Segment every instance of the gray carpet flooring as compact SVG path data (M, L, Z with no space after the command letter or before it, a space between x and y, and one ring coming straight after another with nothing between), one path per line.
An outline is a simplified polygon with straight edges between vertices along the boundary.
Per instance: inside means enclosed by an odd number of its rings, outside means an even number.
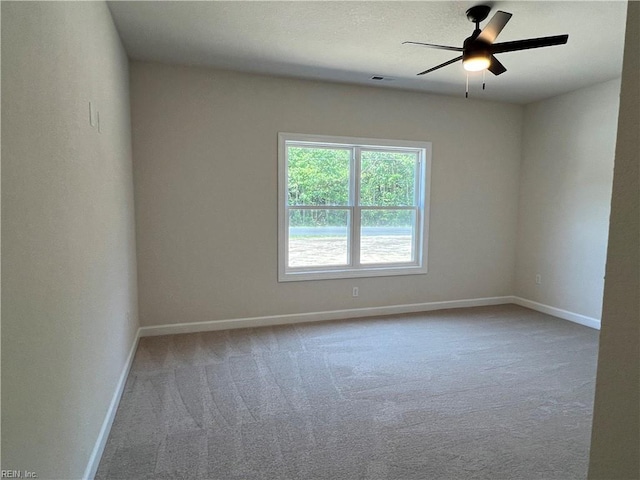
M98 471L97 479L388 479L586 479L594 389L598 331L513 305L505 305L388 317L142 338L126 386Z

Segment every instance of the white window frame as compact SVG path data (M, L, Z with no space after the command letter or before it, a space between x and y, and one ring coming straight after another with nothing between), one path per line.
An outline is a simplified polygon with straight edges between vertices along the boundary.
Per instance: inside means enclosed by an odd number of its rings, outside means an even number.
M283 282L328 279L353 278L423 274L427 274L427 257L431 168L431 159L432 153L431 142L425 142L302 134L279 132L278 137L278 281ZM353 155L351 171L355 177L350 183L350 202L349 206L329 208L343 208L351 212L351 228L348 236L350 266L288 267L289 222L288 203L288 173L287 144L310 144L319 148L328 147L347 147L358 153L362 150L415 150L419 159L417 170L417 200L415 234L415 258L413 262L374 264L359 264L360 214L361 210L376 209L366 206L362 208L356 198L360 183L359 163ZM322 209L323 205L314 208Z

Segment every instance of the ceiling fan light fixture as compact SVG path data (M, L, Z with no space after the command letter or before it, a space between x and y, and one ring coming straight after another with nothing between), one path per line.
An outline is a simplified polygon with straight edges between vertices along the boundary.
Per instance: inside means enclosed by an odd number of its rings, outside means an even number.
M466 71L476 72L481 71L487 69L491 63L490 54L477 53L467 57L463 59L463 66Z

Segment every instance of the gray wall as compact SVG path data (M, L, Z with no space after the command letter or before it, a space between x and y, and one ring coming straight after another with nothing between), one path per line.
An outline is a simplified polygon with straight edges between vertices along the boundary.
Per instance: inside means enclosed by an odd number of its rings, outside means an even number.
M497 296L512 294L523 107L406 92L135 62L131 66L132 121L138 252L140 319L143 325L154 325ZM278 131L318 134L433 141L429 270L427 275L277 283L277 135ZM352 285L360 288L359 298L351 298Z
M135 336L137 325L136 276L127 59L105 3L45 2L2 2L2 350L2 468L36 471L40 478L78 478L83 474ZM89 125L89 101L94 101L100 112L102 134Z
M529 105L525 109L519 204L519 215L515 294L523 298L597 319L601 317L607 238L620 85L618 79ZM536 274L541 275L541 285L536 284Z
M629 2L616 152L604 298L604 303L597 375L589 474L589 479L636 479L640 478L640 292L640 88L640 2Z

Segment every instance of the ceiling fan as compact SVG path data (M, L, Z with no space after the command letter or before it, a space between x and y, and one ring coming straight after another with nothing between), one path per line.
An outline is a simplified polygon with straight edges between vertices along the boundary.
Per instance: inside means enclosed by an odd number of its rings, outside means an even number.
M505 72L506 68L494 55L507 52L566 44L568 39L568 35L561 35L528 39L498 43L494 43L497 37L510 19L512 14L498 10L487 24L484 29L480 30L480 22L486 19L492 7L485 5L478 5L468 9L466 13L468 20L476 24L472 35L464 40L463 47L457 47L409 41L403 42L403 44L413 44L438 49L461 52L460 56L416 74L422 75L432 72L461 60L465 70L474 72L488 70L496 76Z

